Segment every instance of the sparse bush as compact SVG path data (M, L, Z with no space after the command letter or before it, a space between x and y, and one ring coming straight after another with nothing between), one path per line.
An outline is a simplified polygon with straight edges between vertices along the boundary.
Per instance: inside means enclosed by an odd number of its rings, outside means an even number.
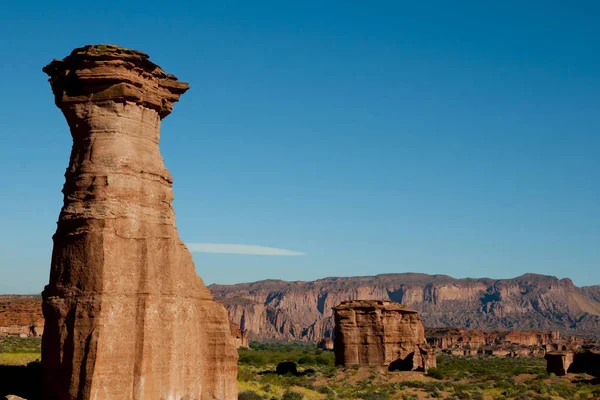
M318 393L329 395L334 395L335 393L333 389L331 387L327 386L319 386L315 388Z
M359 398L365 400L388 400L390 399L388 395L384 393L368 392L364 393L362 393L358 395Z
M241 381L251 381L255 379L255 373L249 369L247 368L239 368L238 371L238 380Z
M419 399L418 395L414 394L403 394L402 396L402 400L419 400Z
M405 373L397 372L380 374L377 367L353 365L346 367L334 367L334 353L317 351L312 344L300 343L251 343L252 349L239 349L240 358L238 380L252 382L262 389L257 393L250 391L240 393L240 398L246 400L298 400L304 398L320 398L326 400L388 400L392 398L405 400L421 398L442 399L445 391L450 393L446 400L481 400L485 398L497 400L548 400L561 398L576 400L600 399L600 389L583 382L572 382L562 379L550 379L545 373L545 361L538 358L454 357L446 355L439 355L437 368L431 369L425 374L437 380L405 380L397 381L392 377ZM296 374L277 375L274 368L283 361L302 365ZM306 388L307 392L293 392L296 387ZM323 379L320 386L315 386L316 380L313 376ZM523 374L529 375L524 377L514 378Z
M261 396L255 392L251 391L245 391L238 394L238 400L264 400L262 396Z
M282 400L303 400L304 396L304 395L298 392L293 391L289 389L287 389L283 395L282 398Z
M443 371L437 368L430 368L431 369L427 370L427 373L425 374L436 379L440 379L440 380L445 378L445 375Z

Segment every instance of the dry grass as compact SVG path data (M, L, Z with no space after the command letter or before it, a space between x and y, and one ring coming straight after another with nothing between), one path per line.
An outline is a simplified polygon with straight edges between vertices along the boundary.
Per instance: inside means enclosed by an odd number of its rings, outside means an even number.
M9 366L24 366L33 361L40 360L41 355L38 353L0 353L0 365Z

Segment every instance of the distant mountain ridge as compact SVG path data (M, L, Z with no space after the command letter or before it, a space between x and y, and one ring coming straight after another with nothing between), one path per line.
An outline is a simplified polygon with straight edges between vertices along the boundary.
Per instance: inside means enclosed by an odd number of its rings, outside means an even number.
M456 279L446 275L431 275L416 273L400 273L358 277L333 277L310 281L289 282L278 280L269 280L231 285L212 285L208 287L216 299L225 305L232 320L248 330L251 338L258 339L309 340L313 341L332 336L333 329L332 308L344 300L357 299L390 300L405 304L417 310L426 327L451 327L490 330L558 330L565 334L573 334L600 339L600 285L581 287L575 286L571 280L536 274L527 274L511 279L470 278Z

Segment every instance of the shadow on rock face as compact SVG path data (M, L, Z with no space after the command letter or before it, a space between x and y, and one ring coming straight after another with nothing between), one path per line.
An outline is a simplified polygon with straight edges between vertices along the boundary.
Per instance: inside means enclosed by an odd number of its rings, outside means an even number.
M410 371L414 369L413 367L414 357L414 352L408 355L403 359L398 359L389 364L388 370L391 371Z
M28 400L37 400L42 399L42 371L40 363L36 362L32 362L26 366L0 366L0 400L6 396L11 395L16 395L24 398Z

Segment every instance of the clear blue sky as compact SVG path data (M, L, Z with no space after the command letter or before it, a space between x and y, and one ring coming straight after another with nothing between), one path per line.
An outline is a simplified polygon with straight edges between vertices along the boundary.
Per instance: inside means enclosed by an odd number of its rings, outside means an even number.
M161 151L175 180L175 206L179 233L186 243L246 244L274 247L307 253L295 257L194 253L197 270L207 283L229 283L274 278L291 280L410 271L447 274L457 277L513 277L529 271L572 278L577 285L600 284L600 5L598 1L340 1L256 2L54 1L3 1L0 6L1 98L0 195L0 293L39 293L48 280L53 233L62 201L61 192L71 144L67 124L55 105L42 66L84 44L111 43L144 51L164 69L192 85L163 124Z

